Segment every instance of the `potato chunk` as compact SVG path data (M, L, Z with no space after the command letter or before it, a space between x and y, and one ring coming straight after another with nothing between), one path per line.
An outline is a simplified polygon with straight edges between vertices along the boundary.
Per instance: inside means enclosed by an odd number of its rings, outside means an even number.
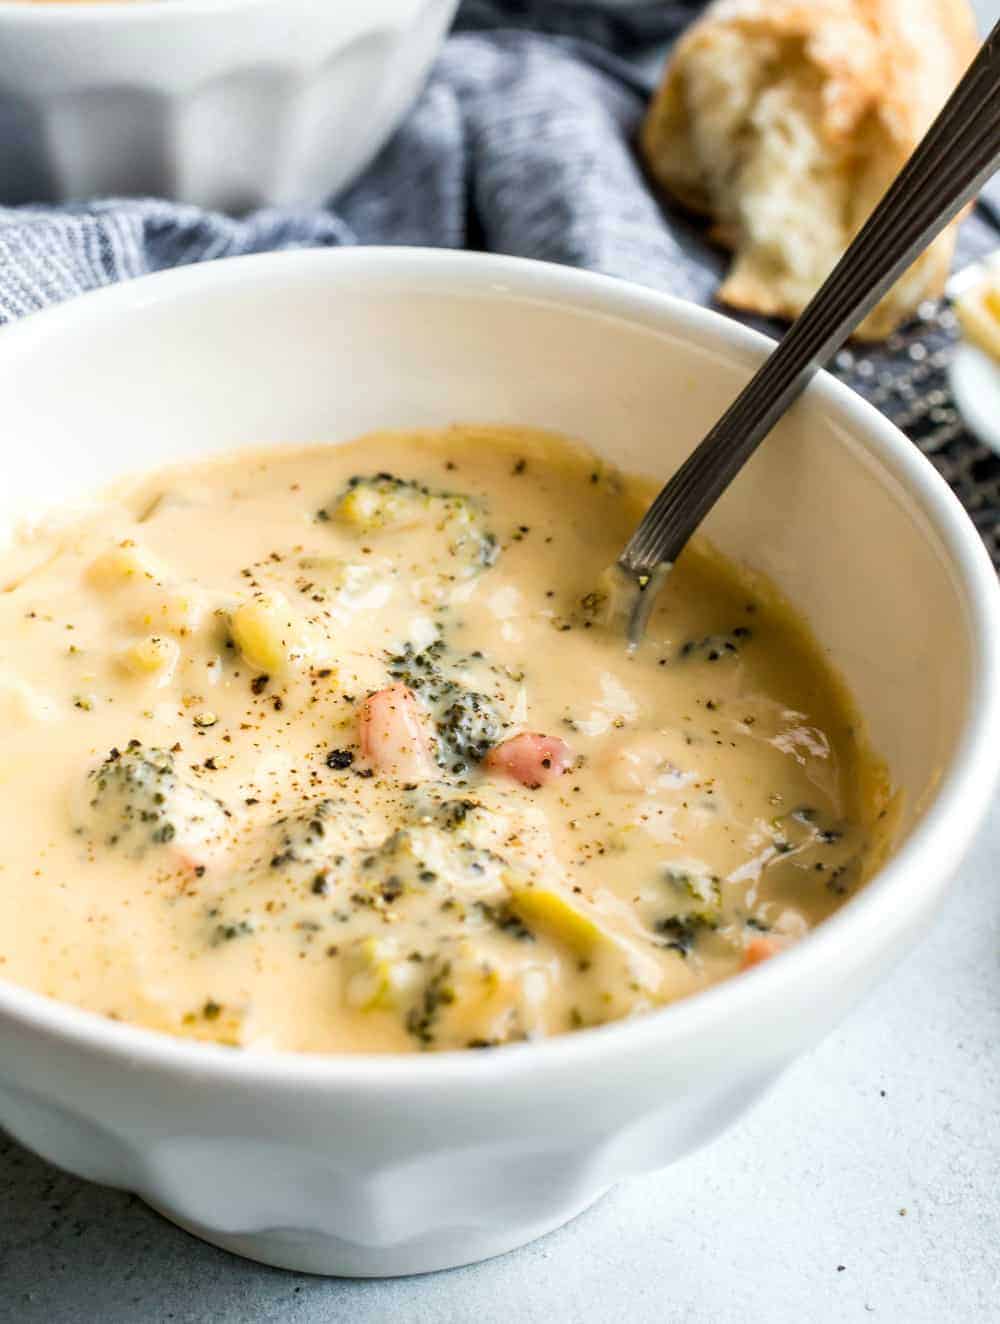
M390 1010L399 1008L420 977L419 969L402 955L395 940L387 938L366 937L355 944L345 958L345 999L350 1007L363 1011Z
M100 842L137 858L151 849L168 846L192 860L207 855L227 834L228 811L215 797L182 779L177 773L173 755L167 751L146 748L133 739L124 751L113 748L106 760L89 773L84 788L84 799L77 815L81 829Z
M203 622L207 609L206 595L193 587L157 585L156 590L145 595L143 603L133 616L134 623L139 627L165 631L181 636L187 636Z
M287 600L282 594L275 592L260 592L231 612L229 622L232 639L248 666L258 671L273 674L280 674L303 658L307 650L307 643L302 623L295 619Z
M157 685L167 684L172 677L180 656L180 648L176 641L162 636L153 635L133 642L120 654L120 661L125 670L134 676L155 681Z
M89 583L99 590L110 591L144 579L156 579L156 567L146 553L129 538L114 547L96 557L85 570L85 577Z

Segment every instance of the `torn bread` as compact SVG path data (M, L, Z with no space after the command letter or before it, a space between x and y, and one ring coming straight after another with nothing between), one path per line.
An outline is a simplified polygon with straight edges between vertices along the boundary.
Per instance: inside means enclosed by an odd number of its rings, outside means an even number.
M968 0L716 0L677 44L642 129L642 149L654 178L681 203L713 218L713 237L734 251L734 260L718 297L732 306L767 315L793 317L803 309L898 172L968 66L976 49L975 22ZM923 300L942 295L956 241L952 224L912 266L857 331L860 338L881 339L909 318Z

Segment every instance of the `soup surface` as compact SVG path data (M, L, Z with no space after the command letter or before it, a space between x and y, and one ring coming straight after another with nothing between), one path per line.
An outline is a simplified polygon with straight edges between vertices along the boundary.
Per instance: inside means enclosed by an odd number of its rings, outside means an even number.
M630 657L609 617L602 579L651 496L651 484L622 477L567 441L525 430L457 427L438 433L378 434L347 445L252 451L127 483L88 511L35 528L0 565L0 710L6 735L0 765L0 975L113 1018L226 1044L327 1052L476 1048L567 1031L658 1007L753 965L796 939L853 894L877 859L889 800L884 769L868 751L848 699L807 628L770 589L703 546L688 549L663 591L642 647Z

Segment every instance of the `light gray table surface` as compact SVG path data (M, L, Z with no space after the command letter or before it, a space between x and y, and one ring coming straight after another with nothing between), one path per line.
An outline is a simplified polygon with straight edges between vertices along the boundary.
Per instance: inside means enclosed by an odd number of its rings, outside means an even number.
M205 1245L161 1220L133 1197L64 1176L17 1146L0 1140L0 1321L30 1324L113 1324L176 1321L180 1324L327 1324L331 1321L454 1324L590 1324L835 1324L872 1319L890 1324L996 1324L1000 1317L1000 805L953 885L943 912L919 948L816 1050L793 1066L747 1119L710 1147L666 1170L621 1186L572 1224L520 1251L468 1269L392 1281L325 1280L262 1268Z

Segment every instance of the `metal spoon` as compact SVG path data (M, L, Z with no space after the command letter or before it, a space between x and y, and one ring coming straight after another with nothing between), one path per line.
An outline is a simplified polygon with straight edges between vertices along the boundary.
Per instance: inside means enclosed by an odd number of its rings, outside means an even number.
M626 546L614 568L619 611L625 611L630 648L641 642L657 593L689 538L755 450L820 368L831 357L903 272L1000 166L1000 26L998 22L931 128L819 291L737 398L659 493Z

